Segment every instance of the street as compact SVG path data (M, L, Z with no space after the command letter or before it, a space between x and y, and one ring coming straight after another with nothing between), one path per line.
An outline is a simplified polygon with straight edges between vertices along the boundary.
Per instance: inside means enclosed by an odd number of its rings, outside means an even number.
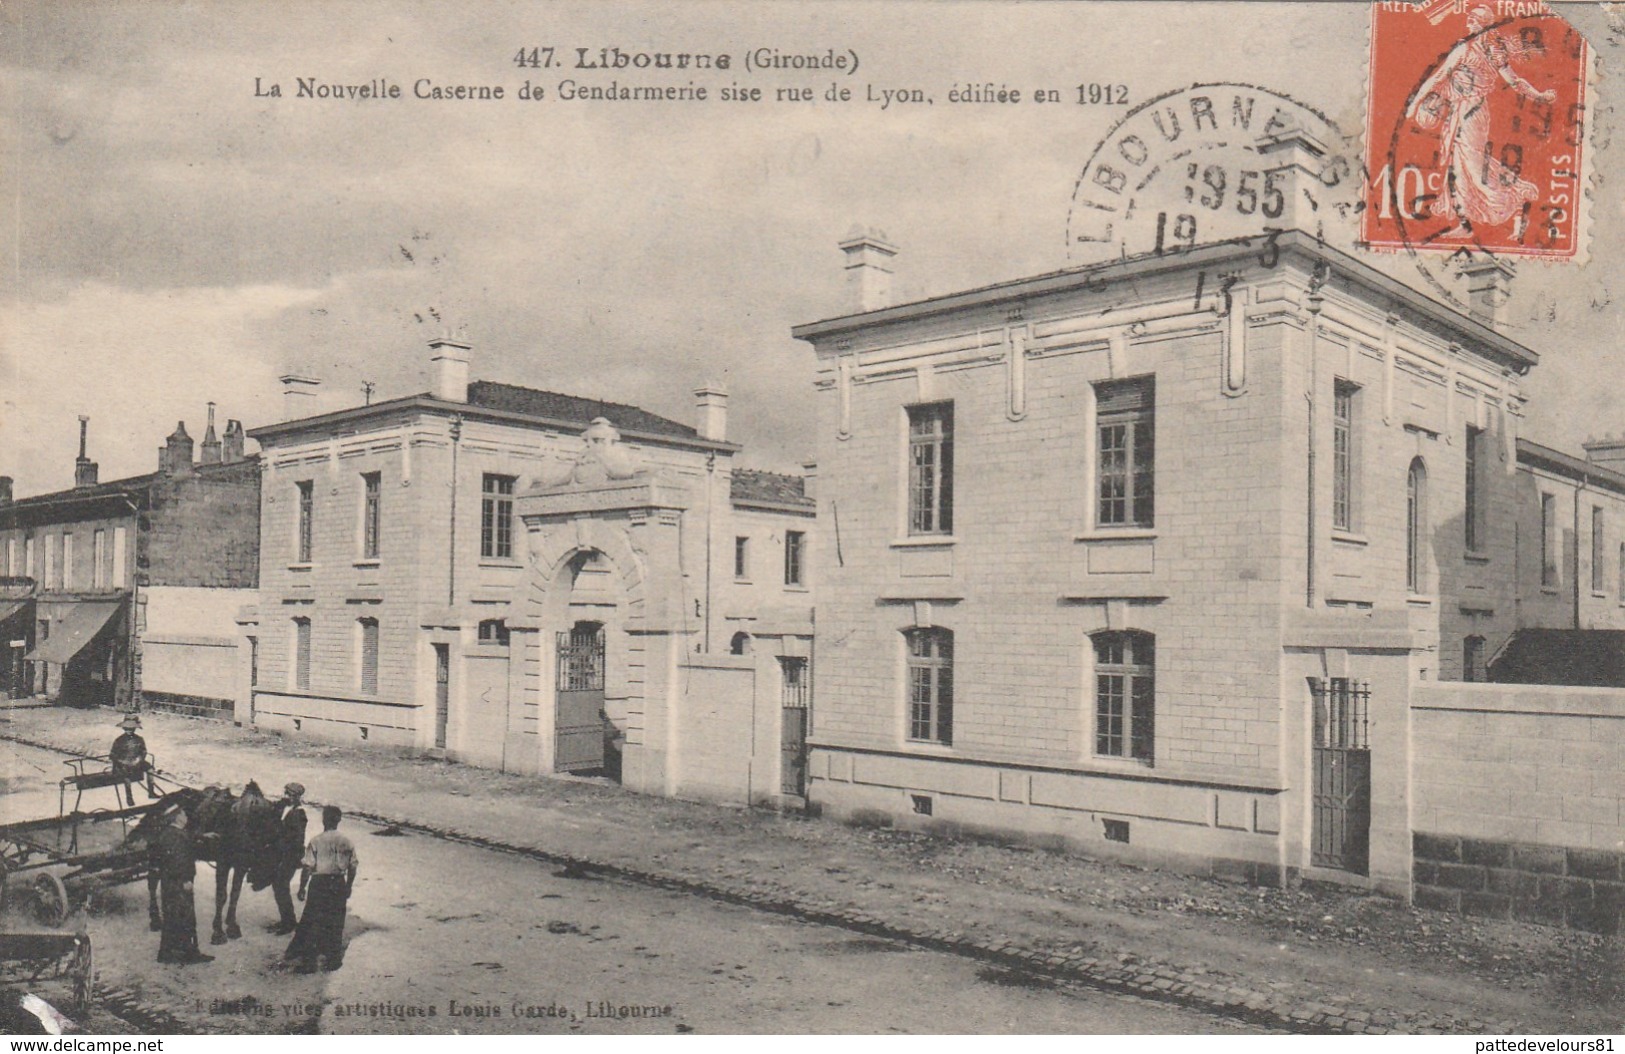
M507 854L347 819L342 828L356 843L361 869L346 928L350 948L339 972L301 976L276 968L285 940L265 932L277 915L269 892L244 891L238 913L244 936L223 946L208 946L213 870L200 864L197 887L200 940L216 962L187 967L155 964L156 934L148 933L144 884L125 885L95 894L87 919L102 985L126 989L144 1007L167 1012L197 1031L227 1033L507 1033L842 1032L1185 1033L1245 1031L1235 1021L1010 973L974 961L668 892L599 879ZM8 742L0 746L6 821L55 815L61 754ZM112 790L87 792L86 808L112 806ZM7 926L35 924L10 916Z

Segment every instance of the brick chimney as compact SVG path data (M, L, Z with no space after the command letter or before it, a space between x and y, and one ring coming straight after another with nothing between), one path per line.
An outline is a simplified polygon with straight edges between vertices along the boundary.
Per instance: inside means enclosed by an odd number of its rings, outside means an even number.
M222 446L216 434L215 427L215 416L216 404L211 400L207 405L207 425L205 435L201 443L200 456L200 463L212 465L221 463L222 457Z
M226 426L222 448L222 463L229 464L240 462L245 459L245 434L241 421L234 419L229 419Z
M431 358L432 395L437 399L449 402L464 403L468 402L469 368L471 345L456 340L448 335L430 340Z
M88 416L80 415L78 419L80 424L80 437L79 452L75 462L75 488L94 486L98 481L99 465L87 457L87 448Z
M1582 444L1587 460L1593 464L1617 471L1625 472L1625 436L1617 436L1611 433L1599 438L1589 439Z
M185 430L184 421L179 421L175 431L167 437L165 447L160 449L160 471L167 475L189 475L193 469L193 441Z
M857 226L838 245L846 257L845 263L848 309L855 313L876 310L890 305L892 301L892 259L899 252L887 239L885 233L876 229Z
M14 479L10 476L0 476L0 505L10 504L13 500Z
M1488 254L1475 254L1460 266L1460 272L1466 280L1470 316L1492 328L1499 328L1505 324L1505 308L1511 293L1511 281L1516 272L1510 262Z
M697 415L696 430L702 438L719 441L726 441L728 392L717 385L707 385L693 390L696 401Z
M317 391L320 381L315 378L294 374L288 374L278 378L283 387L283 421L297 420L312 414L315 408Z

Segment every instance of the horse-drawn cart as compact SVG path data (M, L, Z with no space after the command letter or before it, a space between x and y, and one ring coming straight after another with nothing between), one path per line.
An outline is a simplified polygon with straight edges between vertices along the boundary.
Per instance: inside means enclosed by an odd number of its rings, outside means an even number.
M91 940L88 934L51 931L23 931L19 932L0 932L0 983L19 983L32 986L38 981L65 978L72 984L72 1011L83 1015L91 1000L94 976Z

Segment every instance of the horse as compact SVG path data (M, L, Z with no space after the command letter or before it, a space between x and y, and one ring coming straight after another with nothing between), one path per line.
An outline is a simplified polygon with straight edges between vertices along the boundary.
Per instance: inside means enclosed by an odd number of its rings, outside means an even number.
M130 835L130 844L154 846L158 831L169 823L176 810L187 813L196 858L215 865L215 909L210 943L219 945L242 936L235 914L245 877L256 891L269 882L282 849L276 807L265 797L256 782L249 781L240 797L228 789L212 785L201 791L188 787L162 797L141 819ZM148 875L150 930L162 930L158 872L153 868Z

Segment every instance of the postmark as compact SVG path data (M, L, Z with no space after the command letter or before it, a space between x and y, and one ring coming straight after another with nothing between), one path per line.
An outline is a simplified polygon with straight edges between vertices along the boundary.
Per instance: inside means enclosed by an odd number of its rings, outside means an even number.
M1352 242L1364 181L1355 142L1319 110L1280 92L1246 83L1208 83L1164 93L1131 109L1097 145L1077 178L1067 224L1068 260L1076 264L1147 253L1165 254L1225 240L1260 237L1294 227L1334 242Z
M1361 218L1361 241L1370 249L1411 251L1427 279L1452 300L1452 283L1441 280L1449 266L1420 255L1439 252L1456 261L1475 254L1571 261L1585 258L1585 154L1587 45L1583 37L1542 3L1477 0L1433 0L1424 6L1383 1L1373 5L1367 90L1366 193Z

